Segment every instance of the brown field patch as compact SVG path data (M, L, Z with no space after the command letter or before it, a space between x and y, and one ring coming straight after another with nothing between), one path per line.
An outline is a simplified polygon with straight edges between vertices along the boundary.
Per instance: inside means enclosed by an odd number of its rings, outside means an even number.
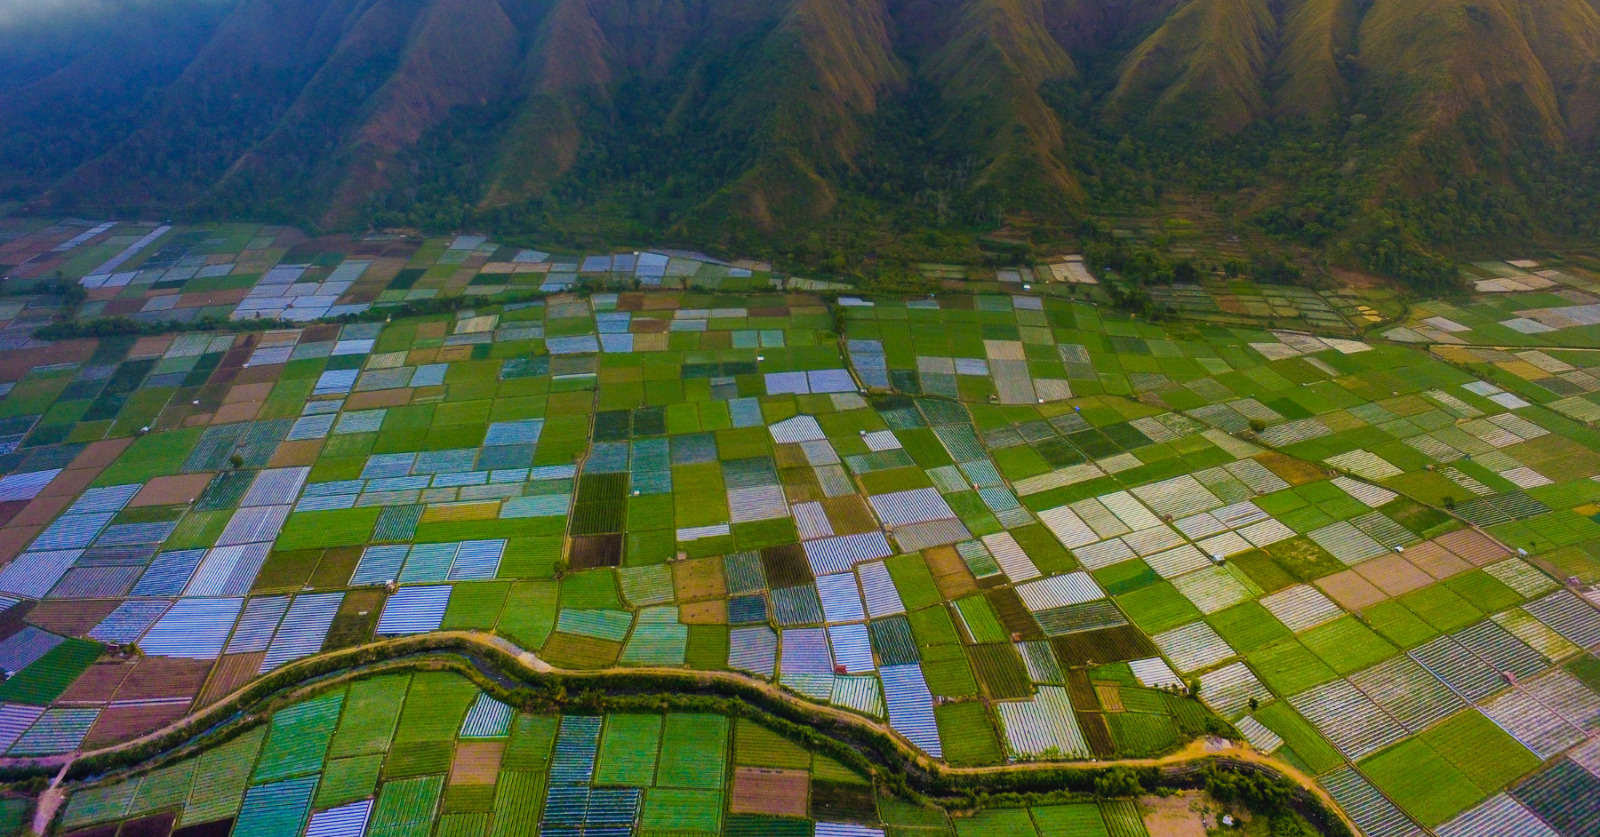
M110 600L78 601L58 600L39 602L28 615L29 622L48 631L65 636L81 636L97 625L118 606L119 602Z
M284 364L265 364L255 365L238 370L237 375L233 378L235 384L274 383L281 378Z
M876 530L878 526L875 518L863 498L855 493L839 497L824 498L820 501L834 530L837 535L857 534Z
M812 816L821 819L868 823L878 822L874 785L820 780L812 782Z
M272 468L309 466L314 465L326 440L320 439L286 441L279 444L268 464Z
M202 473L159 476L150 480L129 503L129 507L145 507L195 502L215 475L212 471Z
M179 812L169 811L125 822L118 833L118 837L168 837L177 818Z
M1471 565L1433 541L1429 541L1406 549L1403 555L1408 562L1435 579L1441 580L1471 569Z
M1291 485L1296 486L1307 484L1323 478L1323 470L1320 466L1276 452L1267 452L1254 457L1258 462Z
M90 485L103 469L102 467L87 467L66 470L59 474L48 484L35 501L46 498L73 500ZM32 515L24 513L17 519L22 523L42 522L32 519Z
M570 568L575 571L620 565L623 551L623 537L619 534L572 537L569 555Z
M449 785L494 785L500 769L505 743L498 741L462 741L457 744L449 778Z
M432 339L441 339L446 336L448 328L448 324L442 321L432 321L418 324L416 335L419 340Z
M1094 682L1094 689L1098 700L1104 712L1121 712L1125 711L1120 692L1120 684L1113 682Z
M1509 551L1487 536L1471 529L1462 529L1435 537L1434 542L1477 567L1481 567L1495 562L1509 555Z
M337 588L346 586L351 577L363 551L362 547L343 547L325 550L308 583L316 589Z
M189 703L166 703L107 707L100 715L84 741L83 747L90 748L128 740L155 730L184 716L188 711Z
M807 813L807 802L810 791L810 775L807 771L751 767L736 767L729 807L732 813L766 814L784 816L804 817Z
M117 660L96 662L76 680L59 699L59 703L108 703L134 668L134 662Z
M22 631L29 624L26 618L36 603L29 600L24 600L0 613L0 640L6 639Z
M786 499L792 504L796 504L823 500L825 496L812 468L808 466L780 468L780 475Z
M213 661L163 657L145 657L140 659L117 692L114 700L120 702L163 698L192 697L198 694L212 667Z
M412 390L408 388L391 389L370 391L354 393L347 398L344 410L358 410L404 406L409 404L412 396Z
M979 590L978 583L955 548L951 546L940 546L924 550L922 555L942 596L949 601Z
M798 543L763 548L760 552L763 568L769 587L775 590L806 584L813 580L813 575L803 549Z
M1091 711L1099 709L1098 698L1087 669L1081 668L1073 668L1066 671L1066 685L1071 704L1081 711Z
M260 411L263 402L247 402L243 403L225 404L212 415L211 422L215 424L227 424L253 420Z
M36 535L43 530L43 525L33 526L19 526L14 519L6 527L0 530L0 564L7 563L21 553L26 546L33 541ZM29 506L38 501L37 497ZM70 500L66 503L70 505Z
M224 403L263 402L269 397L274 387L270 381L261 383L237 384L229 389L224 398Z
M1433 577L1407 561L1400 554L1390 553L1359 564L1353 570L1371 582L1391 598L1428 585L1434 581Z
M196 702L198 706L208 705L225 696L254 678L265 655L264 651L251 653L223 655L217 662L211 675L200 692Z
M1036 640L1044 638L1044 633L1020 597L1012 587L1005 587L985 591L984 595L1008 633L1024 640Z
M1313 581L1316 586L1347 611L1357 611L1386 600L1388 597L1377 587L1353 570L1347 570Z
M180 295L178 307L187 308L227 305L236 305L244 299L249 292L249 288L236 288L184 294Z
M67 471L57 476L42 494L32 500L12 521L12 526L42 527L51 522L72 503L76 496L97 476L97 472L83 471Z
M1063 667L1131 660L1153 656L1157 653L1155 647L1145 635L1130 625L1075 633L1054 637L1050 641L1060 663Z
M781 443L774 445L774 457L777 467L782 471L786 469L809 468L809 462L801 445L797 443Z
M129 358L159 357L165 353L176 339L176 335L169 334L139 338L129 352Z
M679 605L679 621L684 624L695 625L722 625L727 624L727 604L725 598Z
M1115 755L1116 748L1104 715L1099 713L1077 712L1076 718L1093 755L1098 758L1106 758Z
M555 631L540 652L541 658L553 665L562 668L582 669L607 667L614 664L622 648L622 643L590 637L584 637Z
M672 563L674 589L678 601L690 601L713 598L724 599L727 593L721 557L707 557Z
M1143 797L1139 802L1145 827L1151 837L1205 837L1208 833L1204 811L1211 807L1207 798L1198 794L1186 794L1167 797Z
M324 644L324 649L335 649L355 645L370 639L381 611L385 596L382 589L352 590L347 593L336 615Z

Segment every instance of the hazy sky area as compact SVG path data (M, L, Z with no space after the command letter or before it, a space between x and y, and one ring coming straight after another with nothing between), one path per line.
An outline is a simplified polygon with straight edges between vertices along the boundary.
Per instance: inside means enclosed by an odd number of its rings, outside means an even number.
M57 17L75 16L82 13L113 6L112 0L0 0L0 26L9 26Z
M125 10L131 4L126 0L0 0L0 27L8 27L23 24L44 22L54 19L68 20Z

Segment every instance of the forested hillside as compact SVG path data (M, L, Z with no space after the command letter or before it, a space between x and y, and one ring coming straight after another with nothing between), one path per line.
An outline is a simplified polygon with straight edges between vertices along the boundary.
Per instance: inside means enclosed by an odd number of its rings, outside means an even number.
M1200 200L1230 223L1346 264L1429 286L1451 281L1445 252L1526 238L1590 236L1600 224L1600 15L1589 0L990 0L670 0L654 3L590 0L140 0L126 4L70 3L0 21L0 192L49 213L223 215L287 220L332 229L378 226L473 227L587 244L655 241L772 254L833 267L865 257L960 258L995 230L1044 242L1077 234L1086 218L1155 210L1171 200Z

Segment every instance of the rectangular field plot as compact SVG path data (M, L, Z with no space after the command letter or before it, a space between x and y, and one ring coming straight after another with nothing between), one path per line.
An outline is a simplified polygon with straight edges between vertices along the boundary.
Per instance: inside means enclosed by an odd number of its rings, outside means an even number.
M1413 739L1364 759L1359 764L1360 771L1393 801L1423 825L1432 827L1448 819L1478 801L1482 794L1468 778L1420 740Z
M1367 781L1350 768L1342 768L1322 778L1322 783L1334 800L1349 813L1350 817L1364 833L1373 837L1424 837L1425 832Z
M1559 833L1552 829L1525 807L1504 793L1489 799L1436 828L1440 837L1544 837L1559 837Z
M1292 697L1289 702L1350 759L1358 759L1405 738L1406 731L1378 705L1345 680L1335 680Z

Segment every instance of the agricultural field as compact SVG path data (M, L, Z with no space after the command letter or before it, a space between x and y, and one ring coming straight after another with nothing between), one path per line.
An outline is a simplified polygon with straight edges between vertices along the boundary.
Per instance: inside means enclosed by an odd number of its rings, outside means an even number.
M1598 335L1579 297L1540 292L1475 296L1474 306L1572 309L1537 349L1506 349L1498 337L1357 336L1351 327L1298 331L1196 320L1145 323L1034 272L914 300L825 296L761 266L668 252L569 257L500 246L479 237L316 239L273 227L185 228L6 221L0 251L18 288L58 272L87 291L79 317L126 316L147 324L142 334L42 342L49 299L15 294L0 359L0 731L2 758L58 761L164 729L263 676L330 650L442 631L491 633L567 671L721 671L881 727L906 747L956 767L1161 756L1204 734L1237 738L1318 784L1368 835L1592 834L1600 771L1600 521L1600 358L1580 350ZM463 681L420 675L360 683L276 714L268 727L210 751L171 787L94 783L71 795L61 833L110 834L103 823L145 817L122 834L345 834L356 817L370 833L812 833L918 832L906 813L804 752L741 751L741 723L713 715L531 716L494 704ZM1076 833L1047 811L1006 810L926 827L976 833ZM473 307L400 305L469 295ZM196 797L195 775L230 784Z
M821 753L812 752L753 721L693 713L532 714L515 711L453 673L386 674L353 682L275 712L264 723L200 753L106 781L75 793L59 817L65 834L326 835L621 835L632 834L863 837L888 833L919 836L1107 835L1148 837L1145 821L1154 817L1157 801L1082 802L984 810L953 819L943 810L880 794L870 778Z

